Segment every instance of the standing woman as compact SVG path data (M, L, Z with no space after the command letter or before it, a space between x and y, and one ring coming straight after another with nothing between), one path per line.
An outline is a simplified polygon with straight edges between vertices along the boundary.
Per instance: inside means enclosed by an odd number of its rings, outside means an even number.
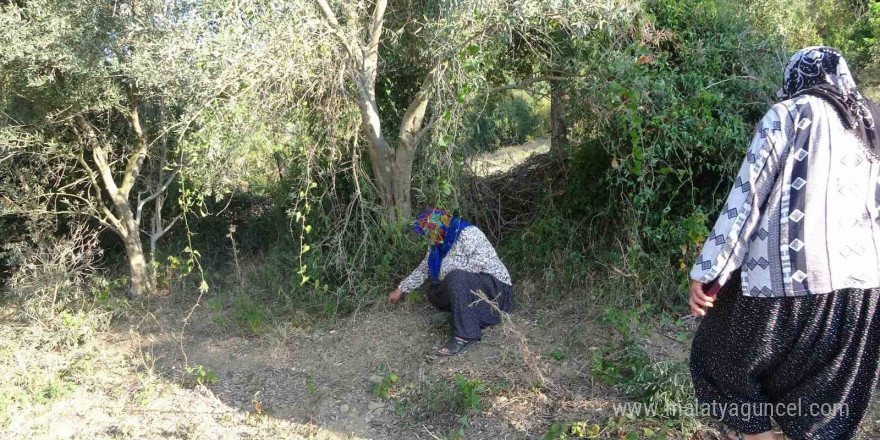
M773 106L760 123L726 203L691 273L690 305L694 315L705 316L694 338L690 366L698 402L720 420L719 428L728 439L782 439L771 430L771 416L790 439L848 440L855 436L877 382L880 363L880 208L880 134L874 121L880 121L879 108L860 94L840 51L827 47L802 48L790 60L784 72L784 85L779 94L785 100ZM716 285L724 285L716 298L705 293Z
M509 312L513 307L512 287L509 273L489 241L477 227L442 210L429 209L421 213L412 229L427 240L430 246L426 255L418 267L389 294L389 301L397 303L403 295L419 287L427 278L432 280L427 296L430 302L439 309L452 312L453 336L438 353L447 356L459 353L472 343L481 339L482 328L500 323L501 315L486 299L491 300L500 311Z

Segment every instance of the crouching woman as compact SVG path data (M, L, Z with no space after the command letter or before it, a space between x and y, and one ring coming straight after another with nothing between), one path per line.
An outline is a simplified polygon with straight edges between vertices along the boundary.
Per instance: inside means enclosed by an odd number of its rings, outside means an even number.
M405 294L421 286L427 278L432 281L427 294L428 299L437 309L452 312L453 335L445 346L437 352L441 355L448 356L460 353L472 343L481 339L483 328L500 323L502 314L498 311L510 312L513 306L512 287L509 272L498 256L496 251L480 229L473 225L442 210L428 209L420 214L413 226L413 230L428 241L429 248L425 257L416 269L400 283L399 287L390 293L388 300L395 303Z

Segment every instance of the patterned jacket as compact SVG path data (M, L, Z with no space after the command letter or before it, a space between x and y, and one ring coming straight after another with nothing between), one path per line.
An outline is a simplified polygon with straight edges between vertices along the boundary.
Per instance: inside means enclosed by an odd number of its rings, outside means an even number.
M439 277L442 282L447 274L457 269L475 273L488 273L507 285L511 285L511 279L508 271L499 258L494 248L482 232L475 226L468 226L462 230L460 234L443 260L440 269ZM416 269L400 283L398 288L404 292L409 292L419 287L429 276L428 253Z
M879 189L880 161L852 133L848 132L832 106L821 98L805 95L774 105L760 123L732 189L690 275L693 280L708 283L716 279L723 284L734 270L741 268L743 295L758 297L795 296L826 293L847 288L880 288L880 193Z

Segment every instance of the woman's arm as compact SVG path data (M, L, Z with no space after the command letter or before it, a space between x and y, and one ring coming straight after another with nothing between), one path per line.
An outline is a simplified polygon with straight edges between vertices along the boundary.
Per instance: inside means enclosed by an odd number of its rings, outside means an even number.
M404 293L407 293L421 286L428 276L428 252L416 269L399 284L398 289Z
M760 217L760 209L772 191L776 178L782 167L781 159L785 157L789 142L789 135L793 121L785 104L776 104L763 118L757 129L733 186L696 263L690 273L691 279L705 285L717 279L722 285L734 270L740 267L748 249L748 241L757 228Z

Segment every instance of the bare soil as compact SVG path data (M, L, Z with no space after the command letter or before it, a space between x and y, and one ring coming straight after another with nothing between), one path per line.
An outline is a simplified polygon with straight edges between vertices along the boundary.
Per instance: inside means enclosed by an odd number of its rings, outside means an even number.
M326 328L297 328L282 322L260 337L244 337L214 321L207 307L197 307L181 339L181 326L187 310L165 298L151 313L115 326L114 330L95 336L88 345L77 349L91 353L91 369L73 376L75 390L45 405L10 406L10 421L0 439L192 439L541 439L553 423L580 421L600 422L613 416L611 405L623 399L611 388L592 380L590 353L613 337L613 331L597 321L594 311L578 307L551 309L532 308L516 311L508 322L487 330L483 339L462 355L446 358L432 354L448 337L448 329L433 327L430 318L433 311L426 303L372 307ZM466 421L443 406L456 392L454 381L457 375L484 384L488 389L480 393L481 408L470 412ZM659 329L646 342L646 348L657 356L686 358L688 341ZM861 438L880 438L880 409L874 405ZM185 367L198 367L217 376L213 383L198 384ZM379 395L375 384L392 375L400 378L388 387L388 399ZM625 431L604 431L600 438L627 438ZM712 438L707 431L692 438ZM675 438L690 438L689 431Z

